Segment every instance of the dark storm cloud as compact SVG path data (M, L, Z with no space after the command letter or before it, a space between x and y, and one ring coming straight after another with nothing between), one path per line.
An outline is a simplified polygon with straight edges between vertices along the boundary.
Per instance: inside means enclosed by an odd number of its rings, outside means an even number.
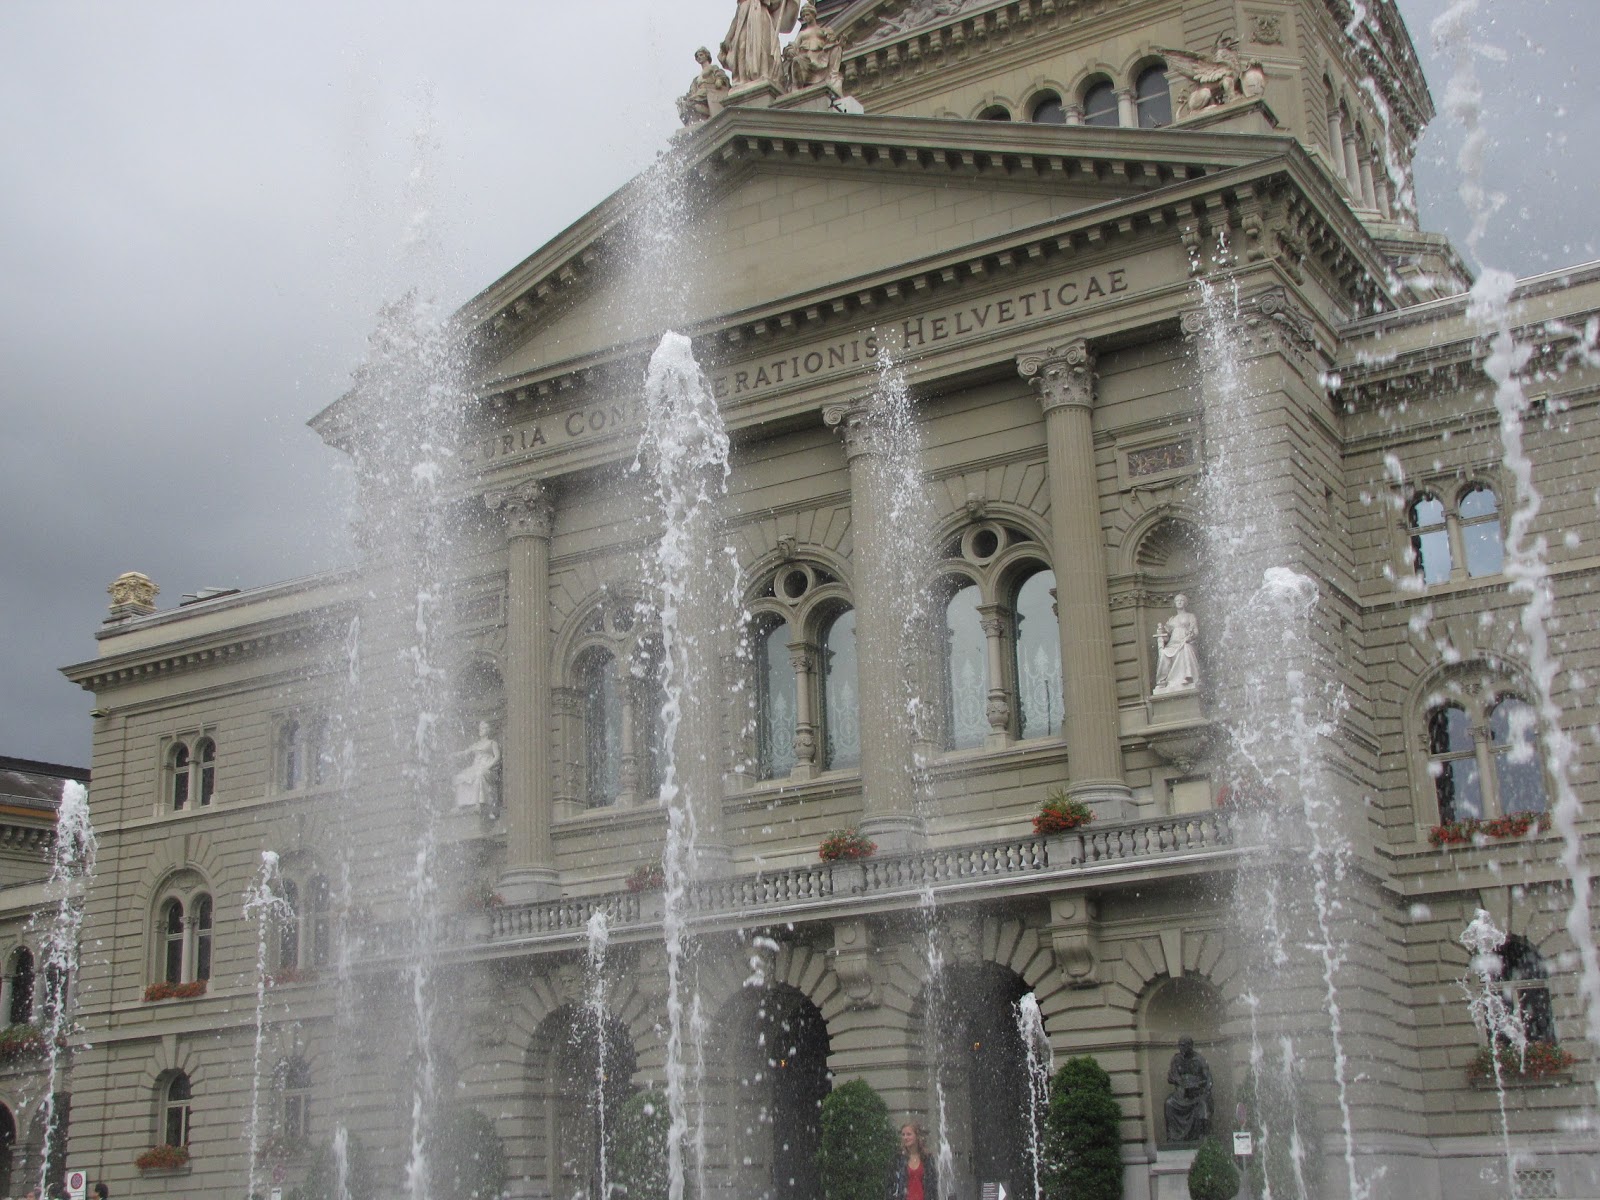
M420 277L448 304L465 300L651 160L674 126L671 101L693 74L692 50L721 36L732 0L561 6L521 0L496 4L81 5L12 2L0 12L0 387L6 421L0 472L0 754L86 762L89 702L55 668L92 656L107 583L122 570L141 569L161 583L164 606L205 585L251 586L305 574L343 561L347 474L302 423L344 388L377 307ZM1490 263L1528 274L1594 256L1595 114L1579 84L1579 65L1600 60L1589 5L1555 0L1485 3L1486 37L1510 57L1480 62L1497 142L1489 170L1509 199L1483 249ZM1425 225L1461 232L1450 163L1460 134L1442 121L1428 138L1418 173ZM1445 0L1407 0L1401 5L1438 93L1447 74L1428 45L1428 26ZM398 251L421 207L442 251L423 269ZM425 203L406 191L418 129L429 124Z

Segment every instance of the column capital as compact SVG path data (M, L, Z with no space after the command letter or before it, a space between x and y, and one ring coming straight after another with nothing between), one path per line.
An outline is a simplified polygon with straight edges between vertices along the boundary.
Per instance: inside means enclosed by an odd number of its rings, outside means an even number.
M1094 401L1095 357L1086 340L1078 339L1058 347L1049 347L1017 356L1017 370L1022 377L1029 380L1038 395L1045 414L1062 407L1092 409Z
M508 487L490 490L484 494L485 505L492 511L503 513L506 521L507 535L512 538L531 537L548 539L551 535L553 519L553 508L548 485L540 480L529 480Z
M1213 314L1204 309L1192 309L1181 313L1180 324L1183 335L1192 340L1215 336L1243 359L1272 352L1294 354L1314 363L1320 360L1315 321L1295 295L1282 285L1275 285L1243 298L1223 312Z
M831 403L823 409L824 424L843 431L848 459L883 454L886 426L882 413L873 410L864 399Z

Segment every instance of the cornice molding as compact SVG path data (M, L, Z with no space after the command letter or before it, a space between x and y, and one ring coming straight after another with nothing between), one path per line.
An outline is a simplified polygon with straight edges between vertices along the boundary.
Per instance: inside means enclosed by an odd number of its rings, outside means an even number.
M331 606L319 606L267 621L217 631L91 660L62 668L62 674L87 691L95 692L226 663L276 654L317 640L319 627L335 609Z

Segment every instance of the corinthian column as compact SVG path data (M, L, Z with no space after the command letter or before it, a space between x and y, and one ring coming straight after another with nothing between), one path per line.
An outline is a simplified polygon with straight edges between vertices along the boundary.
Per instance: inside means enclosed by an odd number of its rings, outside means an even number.
M888 854L919 848L925 835L924 823L916 811L912 756L913 731L907 711L906 674L905 581L896 581L894 535L884 516L891 510L886 421L862 402L827 407L825 423L843 429L850 479L856 629L863 817L860 828ZM920 530L913 535L926 538L930 531Z
M1122 776L1117 697L1104 549L1093 438L1094 360L1086 342L1080 340L1017 357L1019 374L1030 381L1040 399L1045 418L1058 615L1063 665L1065 711L1064 732L1068 749L1069 795L1089 803L1112 820L1131 815L1131 793Z
M508 831L506 865L497 890L511 902L549 898L559 892L550 835L552 766L550 741L552 680L550 676L549 559L552 513L546 485L536 480L490 492L484 497L489 508L504 514L507 538L508 588L506 675L506 727L502 734L502 786Z

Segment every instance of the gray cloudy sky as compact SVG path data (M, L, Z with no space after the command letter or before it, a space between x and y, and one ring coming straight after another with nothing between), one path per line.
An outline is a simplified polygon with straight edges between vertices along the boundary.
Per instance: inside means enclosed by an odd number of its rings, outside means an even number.
M0 754L86 764L89 697L59 677L57 666L93 656L108 582L125 569L143 570L161 585L163 607L204 586L256 586L344 562L345 470L303 423L344 388L378 306L403 291L413 274L398 250L420 212L406 188L417 130L428 125L426 220L443 252L432 281L446 303L462 302L609 193L654 156L676 124L671 101L693 75L692 49L721 37L733 0L455 2L75 3L70 0L5 0L0 14L0 468ZM1596 258L1600 152L1593 86L1582 73L1600 59L1600 7L1591 0L1481 0L1484 80L1490 111L1492 180L1508 197L1483 247L1486 260L1525 275ZM1464 224L1452 191L1459 132L1441 118L1426 140L1417 171L1425 224L1460 236ZM1400 0L1438 96L1450 72L1429 45L1428 26L1449 0Z

